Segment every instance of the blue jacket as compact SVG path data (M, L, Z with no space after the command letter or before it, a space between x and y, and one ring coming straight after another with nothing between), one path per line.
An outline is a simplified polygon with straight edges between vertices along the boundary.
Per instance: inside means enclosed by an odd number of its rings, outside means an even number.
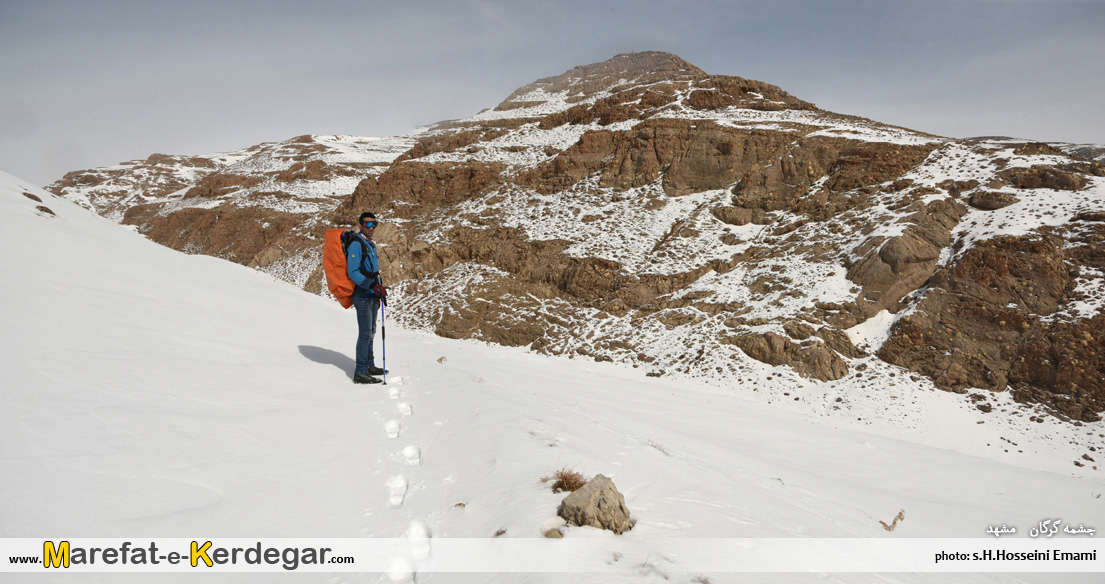
M372 286L382 282L377 274L374 278L365 275L365 271L370 274L379 272L379 262L375 244L365 238L362 234L358 233L355 237L365 244L363 246L355 240L351 242L347 250L347 274L357 287L365 290L375 297L371 290Z

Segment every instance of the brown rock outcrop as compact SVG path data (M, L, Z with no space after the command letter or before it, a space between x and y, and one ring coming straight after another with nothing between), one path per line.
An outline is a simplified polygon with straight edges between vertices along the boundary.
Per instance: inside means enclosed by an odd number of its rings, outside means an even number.
M411 218L445 205L452 205L484 193L500 182L499 176L505 166L498 163L478 163L454 164L448 163L426 164L413 161L395 164L378 177L369 177L359 183L349 200L339 205L333 216L333 222L340 224L353 224L361 209L372 209L392 217Z
M857 303L860 315L865 319L884 309L896 312L903 297L925 283L934 273L941 250L951 244L951 230L966 211L962 205L950 198L923 205L917 202L915 213L908 218L910 222L903 234L886 240L872 239L856 250L863 258L849 268L848 279L863 287Z
M1039 316L1054 314L1072 293L1072 278L1068 255L1055 237L1005 237L980 243L951 266L934 275L929 291L915 313L901 320L879 353L879 357L933 377L940 388L964 391L968 386L1003 390L1008 384L1016 388L1018 399L1046 403L1071 418L1089 420L1101 411L1105 393L1105 351L1099 331L1105 315L1074 322L1048 322Z
M813 327L805 323L796 321L789 321L783 325L784 331L793 339L801 341L806 339L814 335L816 331Z
M767 213L763 209L757 208L747 208L726 206L711 208L711 213L721 221L728 224L740 226L752 223L760 225L765 225L770 223Z
M740 335L723 339L722 343L733 344L740 348L749 356L759 361L773 365L788 365L800 374L824 381L840 379L848 373L848 366L837 354L819 342L795 343L783 336L769 332L761 335Z
M241 189L255 186L262 181L261 177L253 175L232 174L224 173L216 173L204 177L184 194L185 199L194 197L207 198L217 198Z
M321 160L314 160L306 162L296 162L287 169L276 174L276 179L281 182L310 181L326 180L336 176L354 176L353 171L347 168L334 167Z
M149 222L147 217L143 217L146 207L138 206L129 210L123 222L127 224L146 225L146 236L169 247L181 251L215 256L253 267L268 264L284 255L274 256L270 253L264 262L259 262L259 255L277 242L285 239L301 220L298 215L277 213L271 210L258 207L245 207L221 206L213 209L189 208L170 214L156 222Z
M152 166L176 166L190 168L218 169L218 165L209 158L199 157L190 157L170 155L156 153L151 155L144 161L145 165Z
M984 210L996 210L1010 205L1019 202L1018 198L1008 193L988 191L981 191L971 195L968 203L972 206Z
M1063 156L1066 154L1063 151L1048 144L1037 142L1032 142L1019 145L1014 149L1014 153L1018 155L1050 155Z
M435 153L461 149L482 141L490 141L507 133L506 129L479 129L477 130L465 131L435 135L423 138L417 142L413 148L396 159L394 163L421 158Z
M831 171L834 181L829 188L849 189L854 182L881 182L923 160L931 148L911 147L893 155L880 148L866 149L846 140L827 138L808 139L795 146L792 136L774 132L752 131L723 127L711 122L660 118L643 121L631 130L615 132L605 130L588 132L575 144L548 162L526 173L519 182L545 193L553 193L568 188L594 173L599 173L599 186L624 190L642 186L661 178L665 193L675 196L727 187L736 183L734 203L738 207L761 209L766 211L792 209L810 186ZM845 156L840 153L850 148Z
M1036 189L1045 188L1055 190L1077 191L1087 186L1087 179L1077 174L1049 166L1037 165L1030 168L1013 168L998 173L999 179L1018 189Z
M855 347L846 333L840 330L829 327L822 327L816 331L816 335L823 340L828 348L843 356L854 359L866 356L864 352Z
M767 166L754 159L733 191L735 205L748 208L760 208L768 211L783 210L798 210L818 220L824 220L856 205L857 199L834 197L834 192L844 192L889 181L921 163L936 145L908 147L877 143L861 143L840 139L819 137L790 142L778 143L766 149L764 162L772 162ZM802 199L812 185L827 176L823 191L808 201ZM785 135L771 134L775 139L785 139Z
M1105 313L1100 313L1093 318L1073 323L1058 323L1053 326L1040 327L1030 332L1018 351L1018 356L1012 363L1008 373L1009 382L1015 389L1014 397L1017 401L1044 403L1069 419L1088 422L1099 421L1101 412L1105 411Z
M642 98L646 95L644 89L639 92L622 92L595 102L577 105L564 111L551 114L541 119L539 125L540 129L549 129L569 124L587 125L594 122L604 126L641 117L649 108L643 108ZM664 98L653 92L650 98L650 102L662 102Z
M860 143L842 153L836 161L837 170L833 172L826 186L833 191L843 191L886 182L898 177L919 164L936 148L938 144L931 144L919 146L906 146L874 142L876 143Z

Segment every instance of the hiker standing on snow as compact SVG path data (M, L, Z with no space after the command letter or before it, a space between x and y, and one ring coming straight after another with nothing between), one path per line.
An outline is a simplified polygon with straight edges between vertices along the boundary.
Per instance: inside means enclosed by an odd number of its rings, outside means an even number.
M356 286L352 298L356 310L359 332L356 348L356 365L353 379L354 383L379 383L380 380L371 376L383 374L384 370L375 366L373 344L376 328L376 318L382 301L386 304L386 292L379 275L379 262L373 235L378 222L374 213L366 212L359 216L359 232L355 237L365 245L352 244L348 246L346 258L348 276Z

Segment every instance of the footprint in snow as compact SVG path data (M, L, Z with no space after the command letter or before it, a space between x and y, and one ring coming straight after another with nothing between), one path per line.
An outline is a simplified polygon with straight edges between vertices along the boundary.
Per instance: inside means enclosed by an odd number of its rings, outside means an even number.
M391 563L387 575L390 581L398 583L407 582L413 582L415 572L413 564L410 559L404 558L394 558Z
M400 395L400 391L398 387L394 386L389 386L388 392L390 399L397 399Z
M400 413L405 416L410 416L413 412L412 406L406 402L401 402L397 404L397 408Z
M390 479L387 483L389 494L389 502L394 507L399 507L403 504L408 487L408 482L405 476L401 475L396 475Z
M429 528L425 523L418 521L412 521L407 532L407 536L410 542L412 556L416 559L428 559L430 554L430 540L431 536Z
M393 439L398 437L401 429L401 423L397 420L389 420L385 425L386 432L389 438Z
M403 454L407 464L413 466L419 465L421 461L420 454L420 449L417 447L412 445L404 448L403 450Z

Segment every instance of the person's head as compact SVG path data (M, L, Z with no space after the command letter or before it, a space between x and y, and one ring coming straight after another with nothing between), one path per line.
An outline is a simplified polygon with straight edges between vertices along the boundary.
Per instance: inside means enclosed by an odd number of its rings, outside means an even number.
M360 215L358 222L361 232L368 236L372 235L378 223L375 215L370 212L365 212Z

